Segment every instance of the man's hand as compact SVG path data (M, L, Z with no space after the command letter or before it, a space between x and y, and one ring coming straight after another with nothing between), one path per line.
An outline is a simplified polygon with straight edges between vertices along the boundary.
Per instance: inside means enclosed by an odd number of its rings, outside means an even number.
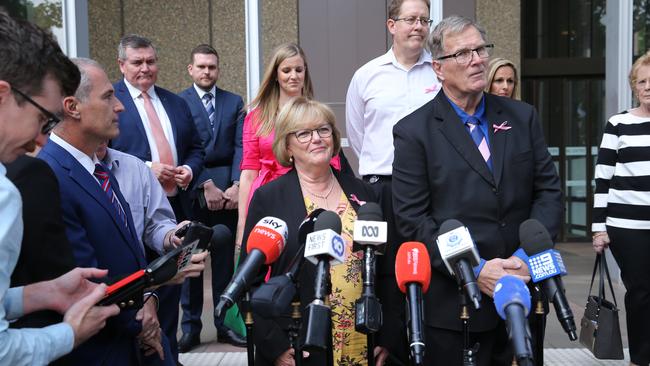
M160 326L157 316L156 301L154 296L150 296L143 306L136 314L136 320L140 321L142 325L142 329L137 338L143 339L147 339L153 337L155 333Z
M44 282L48 290L41 291L40 296L45 296L44 301L46 301L51 305L47 308L57 311L62 314L66 312L71 306L88 295L99 285L88 280L90 278L99 278L104 277L108 274L108 270L102 270L94 268L80 268L78 267L50 281Z
M176 237L176 233L178 230L186 225L192 223L188 219L178 224L173 230L169 230L166 234L163 241L163 248L164 252L169 252L177 247L182 244L182 238Z
M497 281L502 277L509 274L506 270L520 270L523 262L520 259L518 262L510 258L508 259L494 258L486 262L481 271L477 280L480 290L484 293L493 298L494 288ZM527 276L514 275L527 282L531 277Z
M208 210L214 211L221 210L224 206L226 199L223 192L217 187L214 184L210 179L203 184L204 195Z
M279 356L274 362L274 366L295 366L294 357L295 352L293 348L289 348L289 349ZM309 353L307 351L303 351L303 358L305 358L309 357Z
M175 275L171 280L167 281L164 285L181 284L185 281L186 278L191 278L198 277L202 273L205 268L205 260L209 253L207 250L201 253L193 254L190 260L192 262L184 268Z
M187 167L183 166L179 166L175 168L174 180L178 186L182 188L186 188L189 184L191 180L192 177L191 172Z
M161 184L170 180L174 180L176 173L176 169L174 166L157 162L151 162L151 169L157 179Z
M93 306L104 297L106 289L106 285L102 284L96 286L91 293L74 304L65 312L63 321L72 327L74 334L74 348L94 335L105 326L107 318L117 315L120 311L118 306L114 304L109 306Z
M144 352L145 356L148 356L157 353L160 359L164 361L164 351L162 345L162 331L160 327L158 327L151 337L147 338L142 338L138 337L138 341L140 345L140 347Z
M511 256L506 263L504 267L505 271L509 274L518 276L524 280L527 284L531 279L529 269L527 265L523 260L516 256Z
M239 186L237 185L233 185L227 189L224 193L225 203L224 209L230 210L239 208L238 207L239 193Z
M598 232L594 233L592 241L592 244L595 251L600 254L601 253L606 249L607 249L610 243L610 240L608 235L606 231L601 231L603 232Z

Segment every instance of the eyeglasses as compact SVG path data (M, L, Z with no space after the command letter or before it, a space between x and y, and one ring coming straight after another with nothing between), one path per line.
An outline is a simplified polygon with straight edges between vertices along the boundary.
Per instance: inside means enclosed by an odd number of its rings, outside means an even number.
M333 131L331 125L325 125L314 129L305 129L297 131L293 133L298 141L298 142L303 143L308 143L312 141L314 130L320 138L326 138L331 136Z
M454 58L458 64L465 65L471 62L474 52L481 58L485 59L489 57L491 51L494 47L494 44L487 44L474 49L467 49L461 50L453 54L440 57L437 58L437 60L442 60L452 58Z
M60 118L53 113L49 111L35 101L27 95L16 88L12 87L11 89L35 107L47 118L45 124L42 126L41 131L42 134L46 135L60 122Z
M431 26L433 22L431 19L423 17L419 18L415 17L408 17L406 18L395 18L392 20L397 21L402 21L406 23L408 25L412 26L419 22L423 27L426 26Z

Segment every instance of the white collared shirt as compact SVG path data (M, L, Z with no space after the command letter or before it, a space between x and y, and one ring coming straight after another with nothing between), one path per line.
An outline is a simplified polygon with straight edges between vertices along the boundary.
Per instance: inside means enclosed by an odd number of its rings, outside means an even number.
M408 70L398 62L391 48L387 53L370 61L356 71L349 85L346 100L346 125L348 141L359 159L359 174L363 176L372 174L383 175L392 175L392 166L394 155L392 128L398 121L434 98L441 86L433 70L431 55L424 49L416 64Z
M151 100L153 106L160 121L163 131L171 149L174 165L178 167L178 157L171 122L161 101L155 91L155 87L151 86L147 92ZM150 148L152 161L160 161L156 143L150 125L147 114L144 108L144 100L141 95L141 91L124 79L124 81L137 109L143 124L147 139ZM149 167L152 162L146 162Z
M212 98L211 98L210 102L215 110L216 110L215 100L216 92L216 84L212 86L212 88L208 91L206 91L201 88L194 83L193 82L193 86L199 97L199 98L204 106L206 105L204 100L203 99L204 95L208 93L208 92L212 94Z
M95 166L99 161L94 153L92 158L91 158L83 152L76 148L60 137L56 133L52 132L49 138L51 140L72 155L93 178L100 184L99 180L94 176Z

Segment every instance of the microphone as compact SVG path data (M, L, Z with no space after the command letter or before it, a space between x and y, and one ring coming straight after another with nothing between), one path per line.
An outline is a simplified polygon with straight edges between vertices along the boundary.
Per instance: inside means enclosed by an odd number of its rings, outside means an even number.
M287 267L286 273L272 277L265 283L260 286L253 293L250 300L250 305L254 312L263 317L268 318L275 318L281 316L291 303L295 296L297 291L298 279L304 260L304 249L307 235L315 230L315 225L319 215L326 210L321 208L317 208L308 215L299 226L298 231L298 242L300 246L295 255Z
M380 207L377 203L369 202L359 207L357 219L354 224L354 239L353 251L362 249L364 253L363 287L361 296L355 303L355 330L363 334L369 334L378 332L381 327L383 321L381 304L375 293L376 253L376 249L387 242L387 222L383 221L382 212Z
M439 230L439 235L436 241L441 256L450 274L454 275L467 296L474 305L475 309L480 309L480 302L482 297L473 268L480 263L479 255L468 229L459 221L454 219L450 219L442 223Z
M215 309L215 316L218 317L223 309L231 307L241 297L242 293L250 287L252 280L256 277L263 263L268 265L276 261L284 247L287 237L287 225L283 220L273 217L267 216L260 220L256 226L252 229L246 242L248 255L244 261L239 267L229 284L221 295L220 300Z
M397 253L395 263L395 274L397 283L399 288L402 292L407 294L407 312L408 334L411 359L415 365L423 365L425 349L423 322L424 318L422 294L427 292L430 283L431 271L430 259L426 248L424 244L419 242L405 242L400 247Z
M530 331L526 319L530 309L531 303L529 290L521 279L507 274L497 281L495 287L493 300L497 312L501 318L505 320L508 334L519 366L533 365L533 361Z
M327 350L330 339L331 310L326 298L330 291L330 265L340 264L345 261L345 243L340 235L341 229L341 221L337 214L331 211L324 211L319 215L314 227L316 231L308 234L306 240L304 257L316 265L315 288L314 300L306 306L307 327L305 337L304 346L307 350L311 348Z
M563 329L568 335L571 341L577 340L576 327L572 311L567 300L561 276L566 274L566 269L559 252L553 249L554 244L547 230L538 220L533 219L529 219L520 224L519 235L522 249L529 255L527 263L531 276L532 281L539 284L547 297L553 304L559 321Z

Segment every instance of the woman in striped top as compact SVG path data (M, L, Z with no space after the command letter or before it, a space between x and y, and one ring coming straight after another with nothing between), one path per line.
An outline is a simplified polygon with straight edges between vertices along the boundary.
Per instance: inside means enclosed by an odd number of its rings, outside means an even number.
M650 108L650 51L637 60L632 67L629 77L630 86L639 102L639 106L611 117L606 125L600 148L595 172L596 186L592 225L594 250L599 253L609 247L621 270L622 279L626 289L625 302L631 365L648 365L650 361Z

